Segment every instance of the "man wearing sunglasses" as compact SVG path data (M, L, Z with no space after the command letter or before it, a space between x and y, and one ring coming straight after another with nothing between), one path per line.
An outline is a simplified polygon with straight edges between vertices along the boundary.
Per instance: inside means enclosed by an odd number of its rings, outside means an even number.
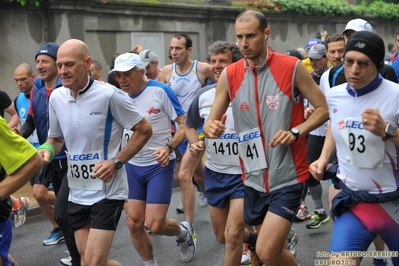
M330 255L334 252L340 256L330 257L331 261L344 259L356 260L356 265L360 265L361 255L353 251L366 251L376 236L380 235L390 250L395 251L399 250L399 229L397 209L399 194L397 179L397 168L396 164L399 154L396 147L399 143L399 136L397 132L399 108L399 86L395 83L385 79L381 76L380 71L384 64L384 43L380 36L367 31L355 32L347 41L343 58L344 66L344 71L347 83L337 86L327 92L326 97L330 112L330 123L322 153L319 159L310 165L310 171L314 177L321 179L330 157L337 152L339 164L339 169L333 185L341 190L334 198L332 204L332 211L336 218L330 246ZM393 256L392 260L394 265L399 265L399 258ZM349 253L342 254L342 250Z

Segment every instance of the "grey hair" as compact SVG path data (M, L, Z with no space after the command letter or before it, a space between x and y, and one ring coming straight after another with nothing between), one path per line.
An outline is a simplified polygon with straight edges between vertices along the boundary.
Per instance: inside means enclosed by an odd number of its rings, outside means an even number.
M235 43L226 41L217 41L215 42L209 46L208 51L208 53L209 55L214 54L227 53L225 52L231 51L232 55L232 59L234 63L242 58L242 55L239 48Z

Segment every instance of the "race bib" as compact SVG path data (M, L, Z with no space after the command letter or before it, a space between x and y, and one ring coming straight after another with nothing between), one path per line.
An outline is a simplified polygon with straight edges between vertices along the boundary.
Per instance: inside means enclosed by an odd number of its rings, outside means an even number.
M207 148L209 149L212 160L215 164L226 165L239 165L239 161L237 157L238 155L238 142L231 139L207 139L208 141L208 146Z
M259 128L254 128L254 129L239 133L238 144L238 152L240 157L244 163L245 168L247 172L250 172L258 170L267 168L267 164L266 159Z
M134 132L133 131L124 129L122 141L122 148L124 148L127 144ZM138 154L144 152L148 151L148 149L147 142L138 153Z
M345 144L347 152L345 155L347 161L350 165L361 168L369 168L382 167L385 155L385 142L383 142L382 138L365 129L360 117L350 117L339 120L337 125L338 129L338 136Z
M104 182L100 179L92 177L94 166L102 160L102 151L90 152L78 154L72 154L66 151L67 158L69 171L67 176L68 178L69 187L71 188L83 190L102 190Z

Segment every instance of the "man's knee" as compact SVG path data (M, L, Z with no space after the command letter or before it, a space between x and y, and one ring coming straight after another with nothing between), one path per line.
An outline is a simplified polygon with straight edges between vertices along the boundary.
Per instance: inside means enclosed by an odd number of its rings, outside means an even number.
M145 220L137 217L132 217L128 215L127 218L127 225L129 229L132 233L140 229L141 230L143 229L144 221Z
M283 248L276 249L275 247L273 248L264 247L256 246L256 253L260 260L266 265L276 265L276 261L278 261L280 257L282 252L283 252Z
M48 199L48 188L43 185L39 185L37 184L33 186L32 193L36 201L40 202L47 201Z

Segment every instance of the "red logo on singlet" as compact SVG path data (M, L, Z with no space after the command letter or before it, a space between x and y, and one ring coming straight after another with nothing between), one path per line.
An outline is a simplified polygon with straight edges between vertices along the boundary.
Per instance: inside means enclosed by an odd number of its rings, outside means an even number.
M243 102L240 106L240 110L243 111L249 111L249 105L245 102Z
M156 109L153 107L152 107L147 111L149 115L153 114L157 114L160 113L160 109Z
M338 130L346 129L345 128L345 121L344 120L340 120L338 123Z
M266 103L269 109L273 111L274 111L278 108L279 102L279 95L277 94L273 94L275 95L266 95L265 100L266 98Z

